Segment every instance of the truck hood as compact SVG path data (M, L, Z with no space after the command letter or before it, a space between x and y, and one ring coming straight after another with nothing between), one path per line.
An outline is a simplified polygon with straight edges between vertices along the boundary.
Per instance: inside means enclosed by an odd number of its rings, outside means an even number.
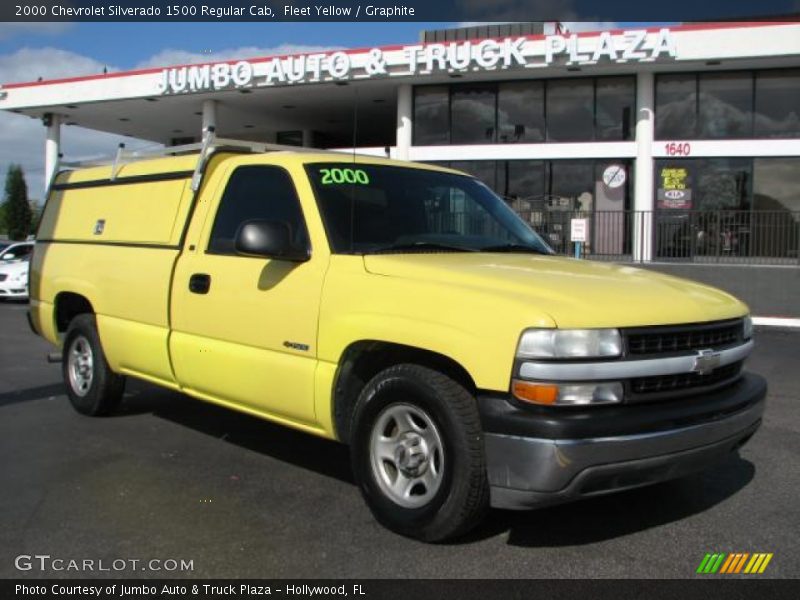
M364 255L365 270L373 274L455 287L467 295L471 290L498 295L497 310L523 309L527 313L544 312L559 327L617 327L711 321L744 316L747 312L747 306L727 293L705 285L647 270L628 266L559 257L522 254L488 253L430 253L426 254Z

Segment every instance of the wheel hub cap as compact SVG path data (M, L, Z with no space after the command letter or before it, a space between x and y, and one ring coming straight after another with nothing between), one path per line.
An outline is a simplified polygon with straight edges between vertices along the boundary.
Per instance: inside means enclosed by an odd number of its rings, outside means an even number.
M424 439L418 434L414 432L405 432L401 437L395 450L395 461L401 472L408 477L418 477L423 474L428 465L429 455L428 449Z
M70 385L75 394L81 397L85 396L91 387L93 379L93 356L90 344L85 337L80 336L74 339L68 350L67 357L67 370Z
M403 508L419 508L430 502L441 487L444 477L445 460L444 447L438 428L432 417L418 406L408 403L396 403L389 405L380 412L372 426L369 451L373 477L385 496Z

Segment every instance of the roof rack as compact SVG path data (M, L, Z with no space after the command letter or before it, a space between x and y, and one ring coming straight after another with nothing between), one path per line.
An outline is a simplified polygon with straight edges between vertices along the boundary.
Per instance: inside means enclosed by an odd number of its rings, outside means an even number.
M279 151L325 153L342 153L332 150L324 150L313 148L256 142L226 138L216 137L215 127L209 126L204 130L202 142L172 146L144 149L127 152L124 143L120 143L113 160L103 159L95 159L83 161L62 161L59 166L70 169L112 165L110 180L115 180L123 165L143 160L165 156L173 156L198 153L199 154L192 178L192 188L195 192L199 187L201 176L206 164L213 153L226 150L244 151L258 153Z

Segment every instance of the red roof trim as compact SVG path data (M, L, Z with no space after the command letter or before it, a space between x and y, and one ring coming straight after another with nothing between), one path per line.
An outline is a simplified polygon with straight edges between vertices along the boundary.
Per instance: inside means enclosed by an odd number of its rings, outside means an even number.
M292 56L308 56L316 53L297 53L291 54L249 58L233 59L225 61L171 65L142 69L39 81L13 83L1 85L2 89L10 89L39 86L73 83L94 80L145 75L159 73L166 69L227 63L232 65L243 60L253 63L267 62L277 58L283 59ZM800 21L750 21L746 22L728 22L687 24L668 28L673 31L695 31L754 27L775 26L800 23ZM339 51L349 54L358 54L368 52L370 47L325 51L329 53ZM414 44L397 44L378 47L384 52L395 51ZM579 37L589 37L596 36L603 31L592 31L590 32L579 32L575 34ZM544 39L546 35L530 35L525 37L532 41ZM649 32L658 31L665 27L658 26L644 28ZM611 34L619 34L631 28L608 30ZM425 46L429 44L421 43L416 45Z

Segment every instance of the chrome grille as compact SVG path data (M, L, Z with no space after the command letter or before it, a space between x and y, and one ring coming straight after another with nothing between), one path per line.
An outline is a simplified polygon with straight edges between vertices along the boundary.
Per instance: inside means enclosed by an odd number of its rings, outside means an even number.
M693 324L622 329L625 342L626 354L630 359L644 359L695 354L701 350L718 350L744 343L744 324L742 318L723 321ZM627 397L629 402L635 403L686 396L732 383L738 379L742 370L743 360L732 364L719 367L708 373L689 372L676 374L634 378L627 381Z
M734 345L743 341L743 323L741 319L693 325L638 328L623 330L626 342L627 354L631 356L670 354L680 354L709 348L716 349L727 346Z
M703 374L695 373L686 373L630 379L630 386L631 392L636 395L660 394L667 392L676 392L696 388L704 388L719 385L733 380L739 376L742 366L742 360L716 369L708 373Z

